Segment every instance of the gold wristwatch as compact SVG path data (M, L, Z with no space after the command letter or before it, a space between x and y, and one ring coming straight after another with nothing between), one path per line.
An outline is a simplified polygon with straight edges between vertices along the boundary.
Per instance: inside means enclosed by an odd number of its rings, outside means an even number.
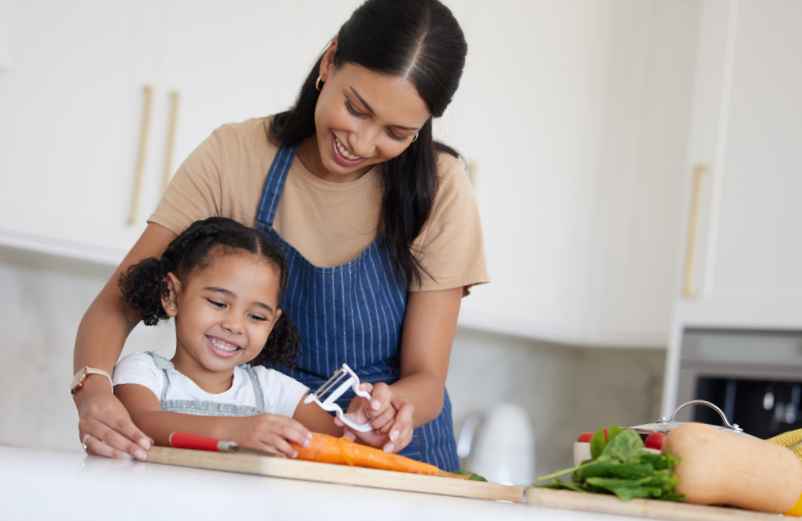
M75 373L70 389L70 393L73 395L77 393L83 387L86 380L89 376L94 374L105 377L113 387L112 377L109 373L101 369L85 366Z

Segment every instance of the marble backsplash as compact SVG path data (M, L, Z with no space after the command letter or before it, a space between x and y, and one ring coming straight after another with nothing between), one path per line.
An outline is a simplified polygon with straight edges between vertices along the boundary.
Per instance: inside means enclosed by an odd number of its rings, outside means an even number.
M485 410L501 402L517 404L528 412L535 432L537 472L541 473L565 466L570 462L572 443L578 433L606 424L632 424L645 422L658 417L665 351L653 349L591 348L561 345L461 328L455 340L448 380L457 432L468 415ZM0 285L4 293L4 311L0 316L0 329L6 333L5 347L0 350L0 364L4 369L4 391L0 396L0 444L78 450L77 415L67 390L71 378L73 345L78 323L83 313L111 272L109 267L0 248ZM174 339L171 323L155 327L137 327L130 337L125 352L154 349L169 355Z

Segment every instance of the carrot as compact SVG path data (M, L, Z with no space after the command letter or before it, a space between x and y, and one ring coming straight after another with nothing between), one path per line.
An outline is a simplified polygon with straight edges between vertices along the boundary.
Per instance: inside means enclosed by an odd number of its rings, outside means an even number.
M449 475L432 465L363 445L341 438L319 433L312 433L312 439L308 447L293 446L298 452L298 459L318 462L371 468L428 475Z

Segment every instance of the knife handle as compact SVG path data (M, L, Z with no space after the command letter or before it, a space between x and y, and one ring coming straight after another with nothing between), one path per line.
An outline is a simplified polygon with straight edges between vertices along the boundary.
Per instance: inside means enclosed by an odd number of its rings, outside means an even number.
M215 438L184 432L173 432L168 437L170 447L198 450L225 452L237 450L238 446L235 442L226 440L219 440Z

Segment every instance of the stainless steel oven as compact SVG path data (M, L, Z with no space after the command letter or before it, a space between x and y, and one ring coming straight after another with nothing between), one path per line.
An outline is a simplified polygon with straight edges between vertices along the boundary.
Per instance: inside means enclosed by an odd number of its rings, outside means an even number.
M709 400L721 407L729 419L751 434L763 438L796 428L802 428L802 331L766 331L750 330L690 329L685 331L681 349L677 404L693 399ZM698 407L680 412L680 419L720 424L720 419L713 411Z

